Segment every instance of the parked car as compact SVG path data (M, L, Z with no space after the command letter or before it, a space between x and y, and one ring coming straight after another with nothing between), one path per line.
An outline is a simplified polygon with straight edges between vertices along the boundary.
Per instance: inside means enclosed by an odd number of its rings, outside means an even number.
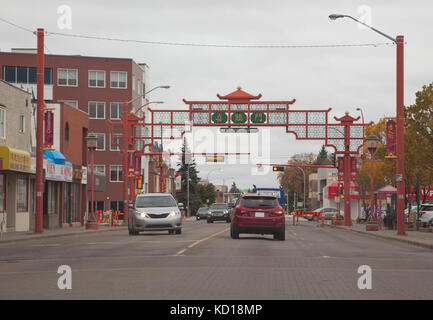
M420 207L420 221L427 225L433 225L433 204L422 204Z
M130 235L136 235L142 231L168 231L169 234L181 234L182 228L182 222L181 213L177 204L176 201L171 194L157 193L150 193L148 194L140 194L136 196L134 204L129 206L128 230Z
M325 207L324 207L314 210L314 212L323 214L325 218L325 220L332 220L333 215L338 215L338 210L337 208ZM317 221L317 215L309 215L305 216L305 218L310 221ZM344 211L342 210L340 210L340 215L343 216L344 216Z
M250 193L248 194L243 194L238 201L231 215L232 220L230 230L231 238L238 239L240 233L255 234L273 234L274 239L279 240L285 240L285 217L283 209L275 196L267 196Z
M196 216L196 220L207 219L207 218L210 214L210 209L207 207L201 207L197 212Z
M213 223L215 221L226 221L228 224L230 221L229 208L227 203L215 203L210 206L210 213L207 218L207 222L209 223Z

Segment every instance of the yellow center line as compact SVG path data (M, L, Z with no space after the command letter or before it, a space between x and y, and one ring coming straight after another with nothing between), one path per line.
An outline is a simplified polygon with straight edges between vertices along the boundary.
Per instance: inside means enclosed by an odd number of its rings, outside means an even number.
M216 236L225 232L229 230L231 228L229 227L228 227L224 229L223 230L210 235L210 236L204 238L196 241L193 243L189 245L185 248L177 252L176 255L180 255L182 254L188 249L192 248L197 245Z

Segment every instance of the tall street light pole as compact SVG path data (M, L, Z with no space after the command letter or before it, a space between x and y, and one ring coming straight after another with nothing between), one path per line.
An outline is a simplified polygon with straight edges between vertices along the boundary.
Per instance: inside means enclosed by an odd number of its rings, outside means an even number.
M89 150L90 154L91 164L90 171L91 169L91 177L90 181L91 185L91 195L90 200L91 202L90 217L87 223L86 224L86 229L98 229L98 225L95 218L94 211L94 152L97 146L97 136L93 133L89 133L87 137L86 138L87 142L87 146Z
M169 86L158 86L148 91L143 94L136 97L128 101L124 98L123 107L123 114L121 117L123 124L123 136L122 163L123 193L123 224L128 223L129 198L128 189L128 177L129 173L128 158L128 152L130 145L130 139L128 127L128 105L149 93L154 90L160 88L169 89ZM137 112L143 108L151 103L163 103L161 102L149 102L139 107L135 112Z
M348 15L332 14L328 17L332 20L335 20L339 18L349 18L365 26L392 41L396 44L396 104L397 130L397 141L396 145L397 167L396 173L397 191L397 235L405 235L405 222L404 209L405 205L404 198L405 200L404 167L404 35L398 35L395 39L376 29Z

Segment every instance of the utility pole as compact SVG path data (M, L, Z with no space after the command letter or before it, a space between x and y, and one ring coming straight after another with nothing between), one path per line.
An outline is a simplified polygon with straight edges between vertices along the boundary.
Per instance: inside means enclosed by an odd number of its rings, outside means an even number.
M187 217L191 216L190 215L189 196L189 182L190 178L189 169L189 164L187 164Z
M35 233L43 233L43 195L44 191L43 170L43 126L44 110L43 112L44 104L44 29L38 27L37 32L37 112L36 141L36 199L35 222Z

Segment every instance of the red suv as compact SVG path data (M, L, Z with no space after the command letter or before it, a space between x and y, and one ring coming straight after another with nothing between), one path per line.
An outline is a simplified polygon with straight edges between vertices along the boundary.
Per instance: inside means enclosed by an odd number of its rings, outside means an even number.
M280 205L276 197L256 194L253 194L245 194L241 196L231 214L231 228L230 232L233 239L238 239L240 233L257 234L274 234L274 239L285 240L285 220L284 211Z

